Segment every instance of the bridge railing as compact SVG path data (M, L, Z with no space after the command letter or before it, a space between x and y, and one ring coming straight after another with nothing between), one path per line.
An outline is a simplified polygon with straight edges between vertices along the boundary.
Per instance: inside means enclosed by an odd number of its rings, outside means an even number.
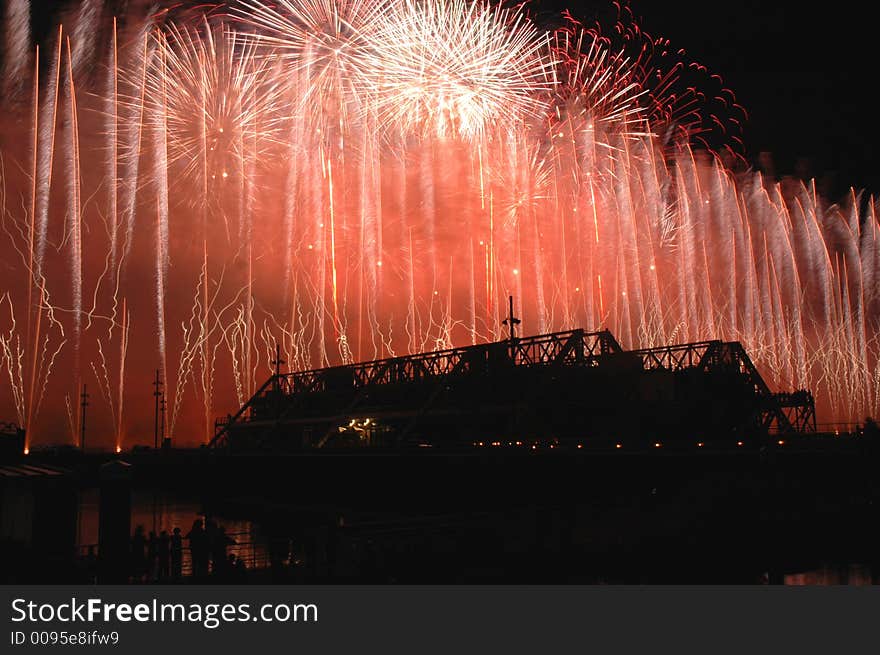
M583 365L591 366L596 364L600 356L623 351L610 331L586 332L580 329L567 332L563 332L516 340L513 346L513 357L515 365L528 366L554 364Z
M484 366L495 353L506 353L516 366L529 366L546 364L587 362L601 355L623 351L609 331L587 333L580 329L519 339L512 342L497 342L378 360L361 363L278 375L278 385L285 394L311 393L325 391L329 382L350 380L353 387L409 382L439 377Z
M686 344L665 346L635 350L630 353L641 358L645 370L656 370L663 369L671 371L677 371L689 368L706 367L711 359L714 352L724 343L718 340Z
M271 539L259 539L249 532L231 532L225 534L233 541L226 548L226 556L233 554L244 563L248 570L256 570L268 568L271 564L270 551L273 543ZM75 564L80 569L95 568L91 573L97 575L99 552L99 544L80 544L75 547ZM153 561L145 561L146 567L144 571L129 571L130 578L139 582L157 582L162 580L158 578L158 557ZM181 552L181 574L185 579L193 576L192 554L188 541L185 541ZM170 579L172 572L168 571L165 580ZM289 553L281 562L288 562Z

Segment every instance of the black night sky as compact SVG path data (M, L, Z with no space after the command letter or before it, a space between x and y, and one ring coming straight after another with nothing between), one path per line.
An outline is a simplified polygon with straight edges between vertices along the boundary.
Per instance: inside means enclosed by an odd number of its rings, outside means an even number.
M866 188L877 194L880 189L880 168L874 155L880 148L880 132L876 123L876 85L879 80L875 15L865 6L848 3L818 5L794 0L737 0L725 2L630 0L634 15L641 16L644 30L654 36L664 36L721 76L750 115L743 134L749 158L754 161L762 150L773 152L778 175L792 174L806 163L806 172L815 178L832 175L834 194L845 193L849 186ZM579 0L541 0L534 5L552 13L566 7L579 18L590 18L601 3Z

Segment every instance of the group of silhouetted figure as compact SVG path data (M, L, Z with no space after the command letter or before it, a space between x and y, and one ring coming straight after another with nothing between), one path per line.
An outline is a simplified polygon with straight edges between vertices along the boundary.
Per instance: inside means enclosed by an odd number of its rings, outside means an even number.
M244 561L227 551L228 547L237 543L226 532L225 528L210 520L203 523L202 519L196 519L187 535L182 535L180 528L175 527L170 535L163 529L158 535L152 530L146 536L142 525L137 526L131 539L131 582L169 582L180 581L184 576L184 540L186 540L190 554L191 568L190 575L195 578L206 578L211 576L228 581L241 580L246 577L246 567Z

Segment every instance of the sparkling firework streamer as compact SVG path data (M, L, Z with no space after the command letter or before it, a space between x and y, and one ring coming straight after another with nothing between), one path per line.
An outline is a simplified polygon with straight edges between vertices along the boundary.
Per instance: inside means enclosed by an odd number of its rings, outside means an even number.
M109 203L110 263L110 272L116 275L119 257L118 249L119 233L119 80L118 72L119 68L117 32L117 22L114 16L113 23L112 39L110 47L106 94L105 99L105 129L108 141L107 156L107 175Z
M16 415L20 425L27 425L26 421L25 370L24 361L27 347L21 342L21 337L18 333L13 304L9 293L5 293L0 299L0 305L5 305L9 313L9 328L7 332L0 334L0 363L8 378Z
M131 89L130 93L119 99L124 108L126 125L120 189L123 203L124 238L119 258L121 267L126 258L130 255L133 247L137 210L137 194L140 178L140 163L144 141L145 116L147 87L146 80L151 57L149 52L150 34L152 21L144 21L129 62L131 69L128 75L123 74L122 78ZM121 73L116 72L118 80Z
M45 94L45 100L41 104L39 116L39 128L37 173L34 180L37 189L35 202L36 210L35 227L36 233L36 253L33 271L36 278L42 277L43 260L47 246L49 223L49 209L55 151L56 125L58 105L59 79L61 72L61 59L63 27L59 26L56 39L56 52L50 63L49 79Z
M78 380L80 371L79 363L83 316L83 262L82 221L79 134L76 93L73 70L73 59L69 37L66 42L68 65L68 75L65 86L68 111L66 118L66 129L68 133L68 141L66 145L66 170L69 176L67 183L68 193L70 256L70 276L72 288L73 334L74 353L76 358L74 366L74 375Z
M580 186L588 182L577 175L584 172L595 174L610 173L610 163L619 149L616 145L620 139L639 140L652 136L645 105L646 89L637 82L638 70L636 64L621 51L613 52L593 33L583 29L566 27L556 31L552 40L552 50L557 61L550 114L549 132L553 147L551 151L559 159L573 158L582 165L569 168L573 184Z
M197 183L202 189L202 196L185 194L195 206L209 205L214 211L221 208L231 189L238 189L254 163L265 157L280 140L281 121L278 114L282 83L270 74L270 59L256 57L256 44L222 23L202 16L200 23L179 25L175 23L164 24L157 33L161 54L147 70L146 81L147 95L151 98L149 111L165 114L167 122L168 168L181 172L180 180L190 184Z
M24 85L28 77L28 72L32 51L30 21L30 0L7 0L0 30L2 34L2 52L0 52L2 83L1 89L4 104L8 105L14 103L26 89Z
M117 378L116 413L115 438L116 440L116 452L120 451L125 440L124 422L125 374L125 365L128 352L130 325L130 312L128 311L126 299L123 297L121 316L121 322L119 342L120 351L119 354L119 364Z
M372 38L367 78L380 123L400 126L402 130L440 137L451 133L477 137L496 125L504 125L507 129L542 114L544 108L539 98L550 89L553 61L548 55L548 37L531 24L523 10L497 8L486 3L463 0L439 0L432 2L405 0L390 7Z
M234 411L259 385L278 344L293 370L502 338L508 295L515 295L525 334L574 328L610 329L626 348L719 338L741 341L773 388L813 388L825 420L844 423L877 413L880 389L880 289L876 199L854 193L836 203L819 195L813 182L779 183L729 163L742 113L721 81L667 41L646 34L622 4L612 25L583 26L568 20L549 34L532 24L523 8L460 0L243 0L228 11L174 7L120 23L119 37L91 0L68 12L71 23L51 34L32 69L33 49L5 35L5 70L34 70L32 107L12 101L9 117L32 123L32 133L3 138L3 152L28 174L3 176L11 191L2 216L8 235L0 249L18 281L0 291L3 300L2 363L13 390L0 389L0 408L20 418L32 439L58 433L66 381L52 371L75 368L76 357L96 363L104 394L114 401L94 418L116 446L130 445L146 411L126 399L125 377L156 368L156 348L127 349L129 343L156 343L169 394L171 432L181 444L199 444L212 435L213 415ZM93 320L111 326L99 342L88 334ZM76 298L86 289L94 295L91 310ZM93 52L105 28L107 48ZM52 410L36 420L44 397Z
M71 21L72 25L71 34L76 47L71 60L71 67L76 77L81 78L86 72L86 68L94 62L97 48L97 44L101 34L101 21L104 15L103 10L104 0L81 0L77 10Z
M728 153L736 154L742 149L741 130L747 112L737 103L731 90L724 87L722 78L688 56L684 49L673 46L668 39L653 36L645 31L626 0L612 3L617 15L612 28L598 22L587 29L595 41L628 60L631 70L628 79L639 86L643 93L643 114L650 119L651 128L664 146L674 148L683 143L693 143L710 150L724 149ZM579 23L566 13L569 29L582 29Z
M33 74L33 94L32 98L33 108L32 120L31 183L30 211L28 217L28 230L26 267L27 287L26 305L27 321L26 344L29 348L31 342L33 313L31 309L33 305L35 276L36 254L37 206L37 177L40 153L39 152L40 115L39 106L39 71L40 53L39 46L36 46L35 67Z
M334 126L346 125L352 116L365 112L364 98L374 61L372 57L380 27L394 6L387 0L282 0L272 4L256 0L244 0L235 15L245 24L254 28L253 38L260 44L275 49L286 61L286 81L293 94L295 115L311 117L314 128L327 130Z

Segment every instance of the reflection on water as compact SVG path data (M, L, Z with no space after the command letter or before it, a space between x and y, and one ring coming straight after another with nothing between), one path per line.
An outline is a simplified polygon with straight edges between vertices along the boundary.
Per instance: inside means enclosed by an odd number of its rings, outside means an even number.
M872 571L870 567L860 564L849 564L851 565L835 566L827 565L812 571L784 575L784 584L791 586L816 585L823 586L834 585L867 586L873 584Z
M186 536L195 519L206 519L199 500L157 490L137 490L132 493L131 530L143 525L144 533L167 531L170 535L176 526ZM401 555L399 549L407 550L409 545L405 535L411 533L404 528L416 528L418 541L425 537L417 528L425 523L427 517L409 517L401 523L393 523L397 529L389 532L387 523L374 521L363 523L352 522L352 527L359 528L349 539L343 531L338 534L340 542L337 555L343 556L361 550L366 542L375 552L390 534L394 535L383 554L390 555L392 561ZM227 551L244 561L248 569L259 569L269 566L269 552L268 541L261 533L258 526L250 520L227 517L220 514L209 517L224 529L235 542ZM871 566L860 564L826 565L810 571L784 574L782 584L789 586L818 585L844 585L861 586L875 584ZM77 543L80 554L84 555L90 545L98 544L99 506L99 493L96 488L80 491ZM184 541L184 575L189 574L191 566L188 543ZM359 571L358 561L350 561L350 573ZM383 529L377 532L365 530L368 525L380 525ZM337 565L344 570L346 562L338 561ZM286 561L287 555L279 555L279 561ZM619 580L623 585L633 581L624 579ZM768 582L768 574L764 574L763 581ZM448 524L450 519L446 515L443 520Z
M200 504L197 500L182 498L164 493L160 491L137 490L132 493L132 509L131 526L133 531L137 525L143 525L145 533L155 531L158 535L163 529L170 534L178 526L185 535L195 519L204 517ZM99 507L99 492L97 488L84 490L80 494L78 531L77 540L80 546L98 543ZM225 521L221 524L226 526L227 532L251 532L251 523L247 521Z

